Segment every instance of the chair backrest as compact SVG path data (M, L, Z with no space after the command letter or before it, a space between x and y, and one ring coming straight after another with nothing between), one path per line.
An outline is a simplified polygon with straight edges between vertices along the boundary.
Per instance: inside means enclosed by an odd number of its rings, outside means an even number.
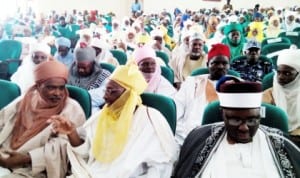
M174 101L170 98L162 95L151 93L143 93L142 96L141 94L142 102L144 105L152 107L156 109L161 112L164 117L166 118L168 123L174 134L175 134L176 126L176 106Z
M282 32L277 36L281 37L285 37L289 39L290 39L291 43L291 44L295 44L299 49L300 47L300 33L299 31L295 31L291 32L290 31L286 32Z
M75 86L70 85L66 85L67 89L68 89L69 95L72 99L76 100L81 106L84 112L87 119L91 116L91 97L88 91L85 89Z
M0 62L1 60L12 59L19 59L21 55L22 49L22 43L16 40L4 40L0 42Z
M270 57L275 68L277 67L277 55L273 56L272 53L285 49L289 49L290 48L290 44L284 43L270 43L272 44L268 44L263 47L261 51L261 54L267 56L271 55L271 57Z
M284 132L288 132L288 117L286 113L281 109L280 108L266 103L262 103L261 112L261 124L264 125L282 130ZM219 101L215 101L213 102L208 104L204 112L202 121L202 125L210 124L213 123L223 121L220 105Z
M269 44L280 43L292 44L291 43L290 39L286 38L288 37L278 37L276 38L266 38L262 41L261 46L262 49L265 45Z
M111 74L115 69L115 66L111 64L107 63L100 63L101 68L108 70Z
M9 81L3 80L0 79L0 99L0 110L11 102L21 94L21 93L20 89L18 85L14 83Z
M292 31L296 32L300 32L300 27L297 27Z
M273 85L274 72L270 72L272 73L269 73L263 77L262 81L262 85L264 91L265 90L274 86Z
M208 74L209 72L208 68L199 68L197 69L196 69L191 72L191 76L201 75L204 74ZM232 75L235 76L240 77L240 74L237 72L233 70L228 69L230 70L228 70L228 75Z
M164 76L173 86L174 80L174 73L172 69L168 67L163 66L159 66L161 67L161 75Z
M156 51L156 56L159 57L165 62L166 66L168 66L169 62L169 58L167 54L164 52L160 51Z
M126 53L125 53L122 51L113 49L111 50L110 50L114 58L115 57L117 59L120 65L125 65L127 61L127 57Z

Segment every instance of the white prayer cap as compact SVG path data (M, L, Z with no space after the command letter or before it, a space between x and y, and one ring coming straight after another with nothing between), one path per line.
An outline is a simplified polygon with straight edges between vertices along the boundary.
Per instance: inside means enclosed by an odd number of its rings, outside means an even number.
M30 45L30 49L31 53L38 52L42 52L46 54L50 54L51 53L51 49L50 46L44 43L35 43Z
M162 31L158 29L155 29L151 31L150 34L150 35L152 38L157 37L163 37L163 32Z
M221 107L230 108L258 108L261 106L262 98L262 84L257 82L255 82L243 81L243 80L233 76L223 76L218 82L216 88Z
M190 41L192 41L198 39L204 41L205 41L205 37L202 33L196 32L192 32L190 36Z
M57 38L55 42L57 47L61 46L65 46L69 48L71 47L71 42L68 38L62 37L58 37L60 38Z
M188 20L184 21L183 25L184 23L184 27L187 27L189 25L193 25L193 20L192 22L189 18Z
M104 49L108 49L109 48L109 44L104 40L103 39L93 38L91 41L91 42L90 46L99 48Z
M299 72L300 70L300 49L286 49L284 50L283 50L279 53L277 61L277 66L282 65L287 65L295 69Z

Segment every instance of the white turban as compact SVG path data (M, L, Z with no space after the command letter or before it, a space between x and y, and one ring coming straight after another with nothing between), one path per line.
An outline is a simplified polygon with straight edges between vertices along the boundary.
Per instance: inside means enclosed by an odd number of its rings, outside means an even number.
M51 53L51 49L50 46L44 43L33 43L35 44L31 44L30 47L30 51L31 53L38 52L42 52L46 54L50 54Z
M300 49L288 49L281 51L278 56L277 65L278 66L282 64L285 65L287 65L294 68L299 72L300 70Z

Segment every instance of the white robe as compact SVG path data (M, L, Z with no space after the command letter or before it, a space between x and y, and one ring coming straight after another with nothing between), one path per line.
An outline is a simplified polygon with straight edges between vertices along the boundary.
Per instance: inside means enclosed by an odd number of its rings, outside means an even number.
M206 96L206 88L207 82L213 82L208 79L208 74L204 75L201 75L193 77L188 77L174 97L174 100L176 104L177 112L177 117L176 136L176 140L181 146L184 140L191 130L201 125L202 121L202 117L206 106L208 104Z
M165 77L161 76L161 78L159 82L158 86L154 92L154 93L166 96L172 98L173 98L173 97L177 92L177 91L172 85Z
M280 177L274 161L270 149L265 149L269 147L266 139L266 135L259 129L253 138L252 142L244 144L238 143L230 145L227 140L227 134L223 139L213 155L206 168L201 176L203 178L237 178L241 177L250 178L278 178Z
M165 118L155 109L143 106L141 106L134 112L133 120L128 141L122 153L111 163L103 164L95 160L91 151L91 146L96 130L98 119L101 111L93 115L84 126L83 128L78 129L78 133L85 133L80 135L85 138L85 142L80 146L75 148L70 146L68 148L68 155L70 159L72 167L73 177L79 178L86 177L91 177L96 178L100 177L119 178L166 178L171 176L173 165L178 153L178 148L175 142L174 136ZM81 158L88 159L87 163ZM147 116L149 112L150 118Z
M66 153L66 145L68 141L67 137L64 135L60 135L54 136L52 132L51 125L49 125L38 134L29 140L19 148L13 151L25 154L25 153L29 153L31 158L31 164L20 168L13 169L13 173L7 176L10 177L17 177L21 175L25 177L42 177L46 175L41 172L46 171L48 178L61 178L65 177L65 171L67 170ZM19 97L7 106L0 111L0 144L3 150L7 150L12 151L10 147L11 135L14 125L16 119L15 115L17 111L17 104L23 97ZM69 118L77 127L83 125L86 119L83 111L78 103L74 99L69 98L63 111L59 114ZM0 175L2 174L4 170L0 171Z

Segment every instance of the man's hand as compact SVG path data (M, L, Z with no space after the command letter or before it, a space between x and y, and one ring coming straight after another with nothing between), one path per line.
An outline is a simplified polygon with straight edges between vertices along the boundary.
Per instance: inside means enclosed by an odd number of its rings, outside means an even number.
M30 164L31 162L31 156L30 158L29 154L24 154L16 152L5 151L4 154L8 155L6 156L3 155L3 153L0 157L0 166L3 167L10 169L11 169L22 166L26 164Z
M53 115L55 116L51 116L49 120L47 122L52 124L52 128L54 133L58 133L68 135L75 131L76 128L74 124L68 119L62 116L58 115Z

